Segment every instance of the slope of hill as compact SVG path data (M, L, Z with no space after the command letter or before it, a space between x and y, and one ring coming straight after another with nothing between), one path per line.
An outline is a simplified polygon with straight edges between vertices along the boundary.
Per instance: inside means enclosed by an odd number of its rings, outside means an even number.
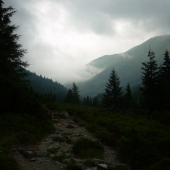
M67 92L67 88L60 84L61 83L53 82L52 79L46 78L44 76L44 78L40 75L41 76L36 75L36 74L29 71L27 71L29 75L28 75L27 79L30 80L30 84L35 92L39 93L40 94L47 94L51 93L56 95L57 99L57 101L62 101L64 98Z
M150 49L155 52L156 56L156 60L157 60L159 65L163 62L164 54L166 49L170 50L170 35L164 35L162 36L158 36L150 39L140 45L137 46L131 49L124 53L111 55L104 56L92 61L87 65L90 65L97 68L103 68L104 70L89 80L78 84L78 85L80 89L80 94L84 96L88 94L92 96L94 96L105 91L105 85L110 75L111 70L114 68L118 74L118 78L120 76L121 86L125 87L129 81L131 86L134 86L141 83L141 72L142 62L148 61L147 55L149 50Z

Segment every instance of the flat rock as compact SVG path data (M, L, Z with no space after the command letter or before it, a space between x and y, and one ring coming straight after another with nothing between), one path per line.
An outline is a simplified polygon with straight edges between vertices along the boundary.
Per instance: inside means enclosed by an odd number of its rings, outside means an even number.
M107 165L105 164L98 164L97 167L97 169L102 170L106 170L107 169Z
M46 157L47 156L47 152L45 151L38 151L37 154L37 156L42 157Z

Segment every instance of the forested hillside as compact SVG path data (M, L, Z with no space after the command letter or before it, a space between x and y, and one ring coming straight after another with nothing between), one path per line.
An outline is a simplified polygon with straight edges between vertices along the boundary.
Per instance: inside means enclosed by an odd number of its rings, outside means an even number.
M161 65L163 61L163 55L166 49L170 50L170 35L162 35L164 36L159 36L152 38L145 42L140 45L133 48L124 53L105 56L99 58L88 64L92 66L99 68L103 68L104 70L89 80L78 84L80 88L80 94L84 96L89 95L94 96L98 94L99 93L103 93L105 88L105 85L109 77L110 71L114 68L117 72L117 73L120 78L121 85L125 88L128 82L131 86L132 87L141 83L141 77L142 73L141 69L142 65L141 63L147 61L147 56L149 49L150 49L155 52L155 56L157 61L159 65Z
M36 73L33 73L29 71L27 71L28 74L26 78L27 79L29 80L30 85L33 89L33 90L39 94L44 94L49 95L47 94L55 95L56 101L60 102L64 102L64 99L68 90L62 85L61 84L57 82L53 82L53 80L51 79L36 75Z

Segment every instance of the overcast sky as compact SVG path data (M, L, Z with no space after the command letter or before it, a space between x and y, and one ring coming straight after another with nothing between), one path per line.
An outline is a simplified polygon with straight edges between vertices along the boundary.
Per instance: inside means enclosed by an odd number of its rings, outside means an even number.
M135 46L138 45L152 37L165 34L170 34L170 0L26 0L4 0L5 7L13 6L17 12L15 14L12 18L13 23L20 26L20 27L17 33L21 35L20 42L27 51L24 60L27 60L30 65L27 69L38 74L52 79L61 83L65 83L69 81L76 81L85 79L90 76L87 72L83 71L86 64L95 59L104 55L119 53L122 53Z

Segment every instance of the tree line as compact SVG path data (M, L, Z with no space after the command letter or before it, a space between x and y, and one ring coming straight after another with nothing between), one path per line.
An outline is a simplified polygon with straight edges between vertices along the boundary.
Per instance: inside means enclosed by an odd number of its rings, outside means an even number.
M148 56L148 62L143 62L142 65L142 78L141 76L142 81L142 85L140 88L141 94L140 105L141 107L149 110L149 112L156 110L166 110L170 109L170 59L168 50L165 51L164 56L164 61L162 65L158 67L157 61L155 59L155 53L150 50L149 49ZM114 68L111 72L110 77L106 86L105 93L102 101L103 107L113 109L128 108L132 107L133 104L134 106L134 101L132 95L132 94L129 83L127 85L126 89L126 93L123 95L122 87L120 87L120 80Z

